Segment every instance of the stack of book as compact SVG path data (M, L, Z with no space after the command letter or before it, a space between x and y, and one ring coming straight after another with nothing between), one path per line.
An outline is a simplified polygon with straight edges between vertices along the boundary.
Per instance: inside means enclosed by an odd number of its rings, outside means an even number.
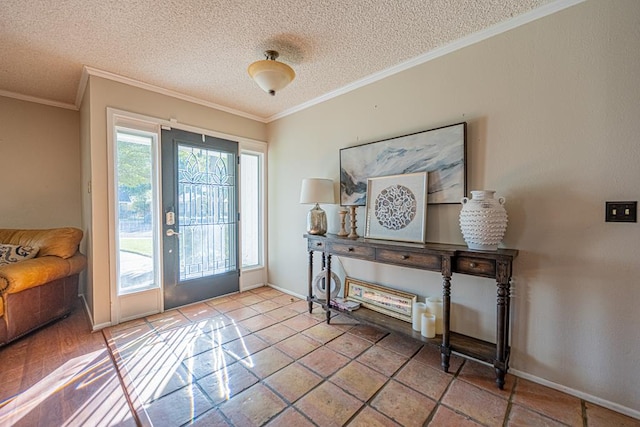
M336 299L331 300L331 306L341 310L352 311L356 310L360 307L360 303L353 301L347 300L343 298L334 298Z

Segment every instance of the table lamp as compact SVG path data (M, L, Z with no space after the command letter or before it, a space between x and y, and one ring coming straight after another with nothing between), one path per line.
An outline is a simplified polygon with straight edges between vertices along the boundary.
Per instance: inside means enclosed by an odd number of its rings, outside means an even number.
M335 204L333 182L331 179L311 178L305 178L302 182L300 201L301 204L316 204L309 212L307 219L307 232L312 235L324 235L327 231L327 220L325 211L320 208L319 203Z

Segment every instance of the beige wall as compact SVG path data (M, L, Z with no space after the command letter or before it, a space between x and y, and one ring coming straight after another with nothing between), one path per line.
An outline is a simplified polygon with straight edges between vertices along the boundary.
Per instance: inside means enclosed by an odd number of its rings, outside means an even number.
M93 320L95 325L104 325L110 323L110 298L109 277L110 271L109 224L107 160L107 106L118 109L166 120L176 119L179 123L226 134L258 140L266 140L266 124L171 97L97 77L91 75L85 98L89 95L89 105L88 109L90 142L88 148L89 158L84 157L83 178L91 180L90 206L84 205L85 214L90 213L88 241L92 244L88 251L92 268L88 282L92 296Z
M0 227L9 228L47 228L65 226L81 227L79 115L77 111L68 110L0 96L0 157L2 181L0 185Z
M329 177L339 182L339 148L463 121L468 121L468 189L494 189L505 198L510 221L503 245L521 250L514 271L511 367L520 374L555 383L640 416L640 311L636 308L640 297L638 251L640 225L604 223L604 201L640 199L640 119L640 1L589 1L460 50L269 124L269 282L300 294L306 293L306 246L302 237L308 206L298 205L300 183L303 177ZM491 280L453 277L453 329L491 340L495 337L495 286ZM377 266L356 260L342 260L348 275L427 296L440 293L440 275L387 266ZM459 205L428 206L428 241L464 243L458 227ZM330 233L338 230L336 207L328 207Z

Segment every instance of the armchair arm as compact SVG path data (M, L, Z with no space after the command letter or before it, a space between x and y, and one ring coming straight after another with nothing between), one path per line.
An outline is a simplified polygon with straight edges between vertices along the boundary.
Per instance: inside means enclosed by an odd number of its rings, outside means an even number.
M65 259L55 256L43 256L12 264L0 266L0 293L15 293L58 279L68 276L70 271L70 263Z

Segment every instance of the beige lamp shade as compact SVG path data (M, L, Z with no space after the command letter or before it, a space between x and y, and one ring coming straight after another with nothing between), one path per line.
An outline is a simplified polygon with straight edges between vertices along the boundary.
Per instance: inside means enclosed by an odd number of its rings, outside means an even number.
M333 204L335 203L335 196L334 194L333 181L330 179L312 178L305 178L302 182L300 201L301 204L314 204L318 203Z
M287 65L274 59L278 57L278 53L274 51L267 51L265 54L267 59L254 62L248 68L248 73L263 90L273 96L289 84L295 77L295 73L293 69Z

